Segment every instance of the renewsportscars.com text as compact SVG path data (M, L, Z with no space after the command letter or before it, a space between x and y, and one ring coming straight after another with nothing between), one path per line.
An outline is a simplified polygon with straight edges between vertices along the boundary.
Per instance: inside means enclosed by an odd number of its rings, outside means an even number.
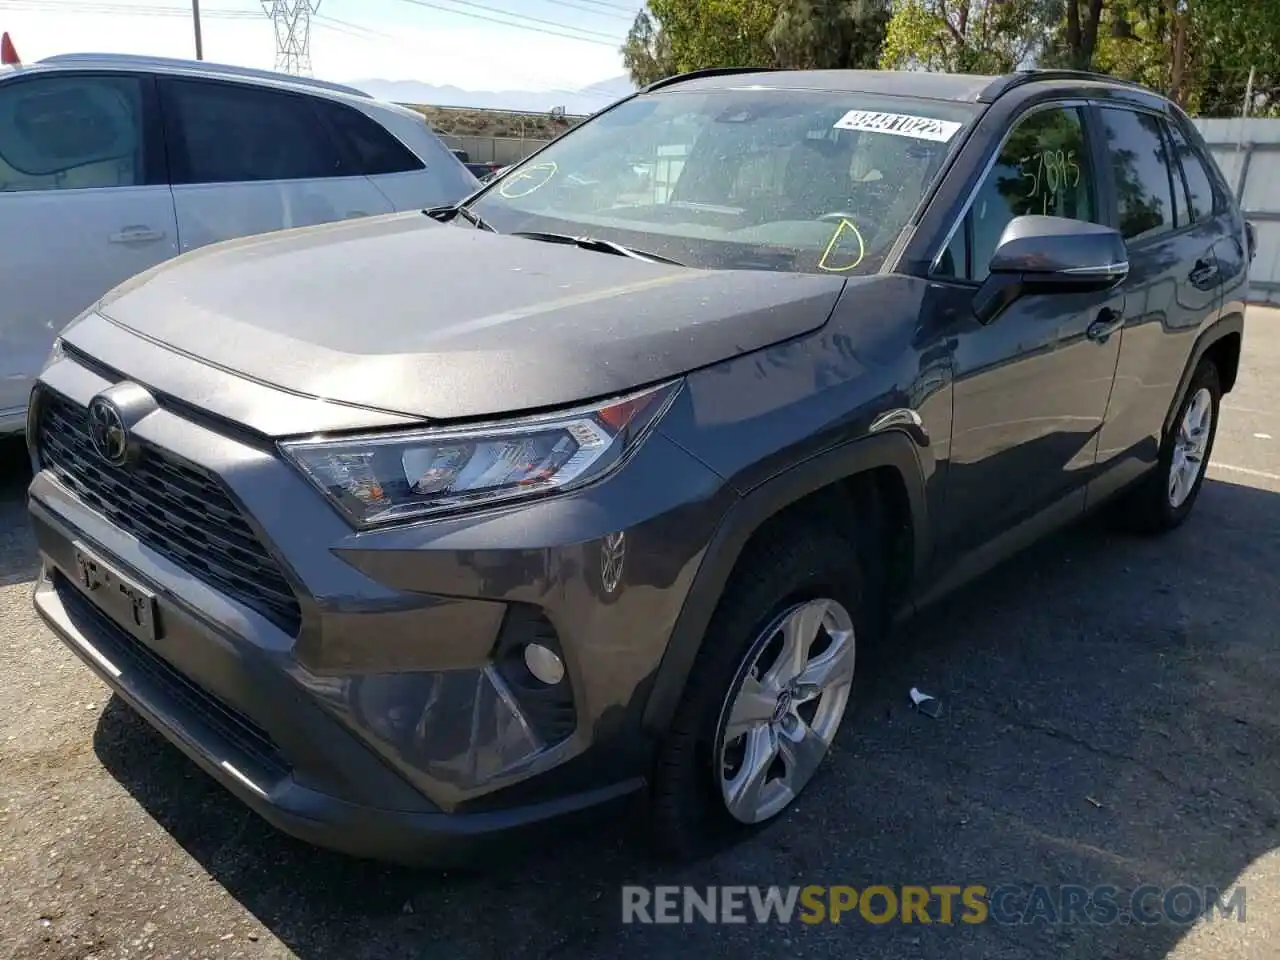
M714 923L799 923L812 924L851 922L919 924L1056 924L1169 923L1187 925L1204 918L1246 920L1245 887L1222 891L1214 887L1143 885L1128 891L1114 886L1000 886L939 884L935 885L874 885L859 889L852 886L724 886L699 888L687 886L624 886L620 892L623 923L665 924Z

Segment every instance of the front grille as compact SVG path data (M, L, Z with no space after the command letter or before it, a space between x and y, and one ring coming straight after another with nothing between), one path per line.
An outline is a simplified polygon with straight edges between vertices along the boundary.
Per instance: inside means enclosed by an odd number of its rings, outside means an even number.
M111 465L96 454L89 440L86 409L47 389L39 398L37 438L39 463L90 507L198 579L265 617L293 636L301 624L299 604L281 570L218 481L152 446L143 446L139 460L125 468Z

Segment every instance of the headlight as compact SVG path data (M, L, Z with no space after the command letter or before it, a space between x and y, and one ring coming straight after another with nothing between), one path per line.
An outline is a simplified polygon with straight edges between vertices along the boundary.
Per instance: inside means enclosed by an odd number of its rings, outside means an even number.
M58 336L54 341L48 354L42 366L42 370L47 369L55 363L61 360L65 356L63 340Z
M281 450L359 526L374 525L576 488L600 478L622 463L668 406L678 390L678 381L572 411L454 429L446 428L328 440L282 441Z

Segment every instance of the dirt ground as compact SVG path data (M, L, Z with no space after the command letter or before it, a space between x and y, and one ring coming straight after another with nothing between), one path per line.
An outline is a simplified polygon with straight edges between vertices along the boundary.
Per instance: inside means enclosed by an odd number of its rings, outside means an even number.
M144 958L567 958L853 957L862 958L1273 958L1280 955L1280 718L1280 313L1252 310L1240 383L1227 402L1210 476L1191 522L1170 538L1133 540L1091 522L1038 546L916 622L861 668L872 672L871 692L846 723L834 755L793 812L749 842L682 870L655 864L624 824L577 838L523 861L463 875L389 868L319 852L275 833L141 723L35 620L29 598L37 562L23 512L23 453L16 443L0 448L0 870L0 956L29 960ZM869 924L855 917L838 925L638 926L621 923L620 884L693 884L1051 884L1245 887L1248 917L1196 924ZM906 692L914 685L941 698L945 713L932 720L910 709Z
M433 129L442 134L458 136L493 137L516 137L546 140L555 138L582 120L577 117L553 118L548 114L515 114L497 110L470 109L421 105L411 105L413 109L423 114Z

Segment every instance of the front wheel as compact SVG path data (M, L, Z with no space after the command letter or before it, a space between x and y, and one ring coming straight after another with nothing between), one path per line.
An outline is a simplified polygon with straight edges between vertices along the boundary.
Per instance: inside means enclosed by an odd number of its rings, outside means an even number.
M853 690L858 615L862 602L857 550L851 542L832 532L803 524L756 544L741 560L714 614L671 727L660 748L653 779L653 834L656 847L665 855L687 859L777 817L805 789L822 763L849 707Z

